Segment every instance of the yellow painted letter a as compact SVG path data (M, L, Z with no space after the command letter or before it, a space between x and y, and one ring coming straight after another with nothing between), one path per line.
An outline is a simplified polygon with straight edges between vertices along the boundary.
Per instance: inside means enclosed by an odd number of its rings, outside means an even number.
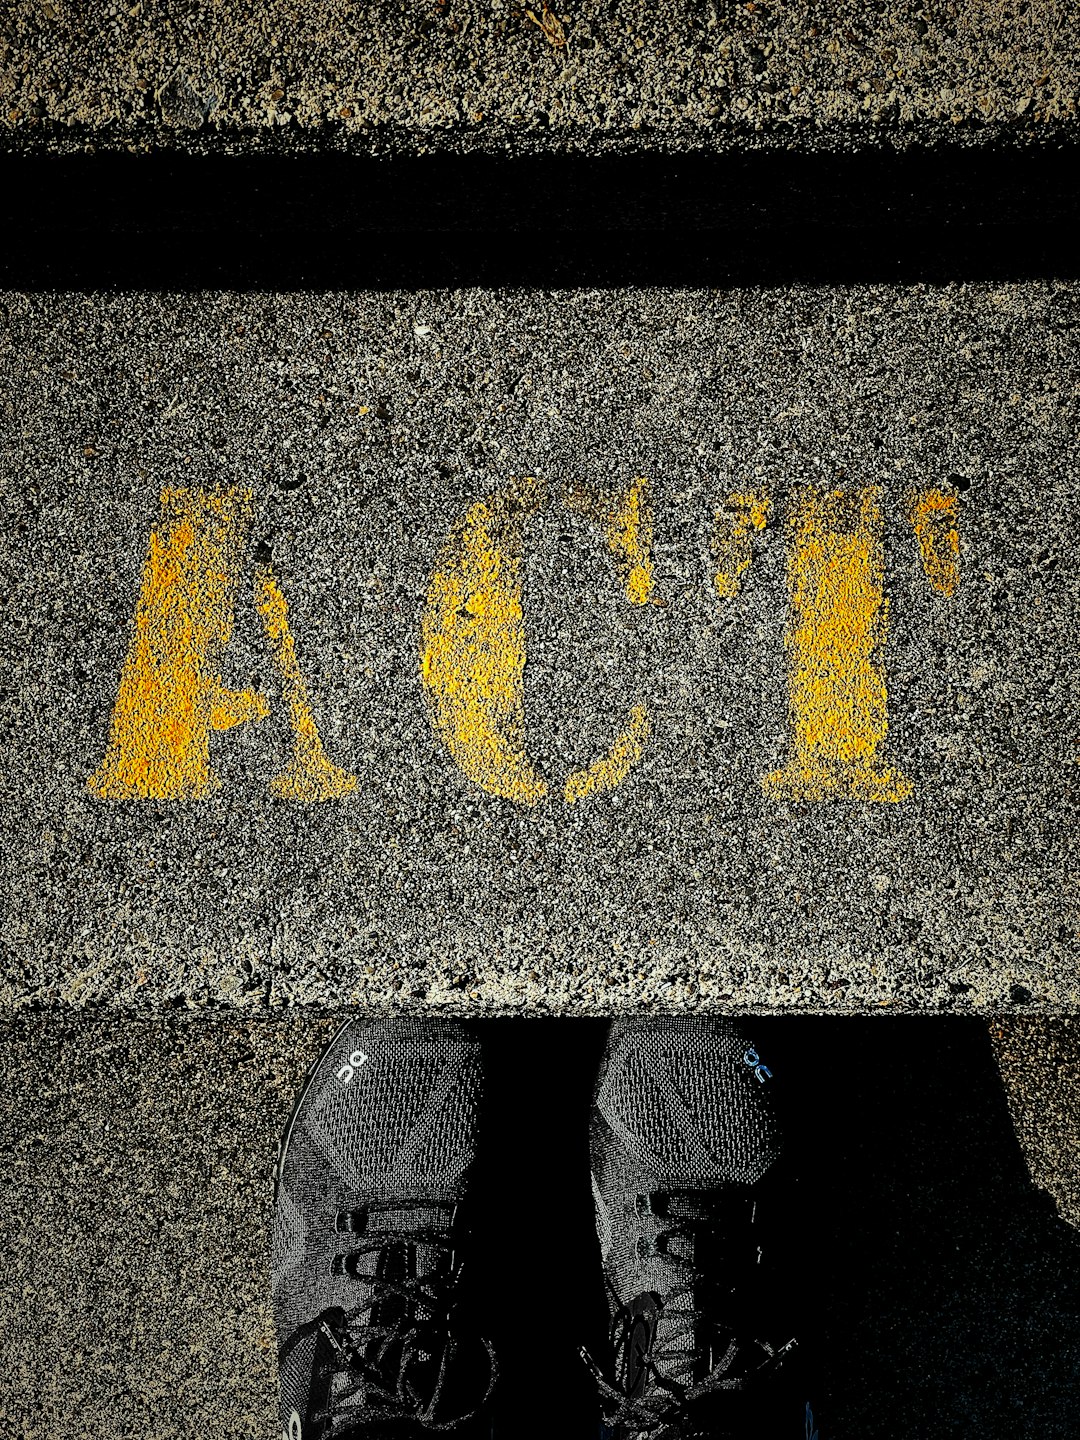
M214 491L169 487L161 494L161 516L151 536L136 607L133 638L123 667L105 757L87 783L91 793L105 800L199 800L220 789L221 781L210 766L210 733L267 717L270 703L259 691L226 689L220 667L232 633L237 578L251 511L251 492L230 487ZM288 623L286 602L268 566L259 566L255 579L256 608L266 630L293 732L293 761L269 782L273 794L303 803L333 798L355 789L358 781L327 759L310 708Z

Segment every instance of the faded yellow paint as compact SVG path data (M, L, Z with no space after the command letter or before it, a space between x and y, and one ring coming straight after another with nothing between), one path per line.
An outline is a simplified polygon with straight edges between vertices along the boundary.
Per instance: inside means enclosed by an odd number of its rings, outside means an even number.
M260 693L248 690L238 692L221 689L211 710L210 721L210 728L215 731L223 731L240 724L264 719L269 713L269 706L264 696Z
M626 777L630 770L641 758L649 731L649 719L647 707L641 703L631 707L629 725L615 740L606 755L585 768L572 772L565 782L564 799L568 805L593 794L612 790Z
M470 506L439 554L429 585L421 625L421 679L431 701L434 723L450 754L464 774L490 793L534 806L549 790L525 754L524 675L526 653L521 596L524 516L538 508L543 488L534 480L522 480L496 496Z
M811 800L845 797L869 801L901 801L911 793L911 783L897 770L883 767L878 759L887 734L887 698L883 654L887 632L888 602L883 592L884 562L880 487L828 491L802 486L793 495L787 515L787 573L791 613L786 638L793 751L785 767L764 777L765 792L776 799Z
M220 780L209 764L210 730L222 730L269 713L265 697L253 691L232 692L223 687L219 666L232 632L236 566L250 512L251 492L232 488L210 491L168 487L161 494L161 518L151 536L135 616L135 633L123 668L105 757L88 782L89 791L103 799L197 800L220 788Z
M741 588L742 578L753 558L752 530L761 531L765 527L770 506L769 496L762 490L732 493L715 515L712 549L717 568L714 577L714 585L719 596L726 599L735 597Z
M606 526L606 537L609 548L621 566L625 592L631 604L644 605L653 598L653 569L652 562L653 518L648 483L644 477L637 477L619 498Z
M287 602L269 566L258 565L255 577L255 606L264 624L289 710L289 721L293 736L293 757L289 766L270 779L270 791L281 798L308 803L341 797L358 789L357 777L328 760L309 703L288 620Z
M462 773L489 792L531 806L548 796L549 786L527 757L524 688L526 649L522 600L523 520L543 504L544 486L532 479L513 483L505 492L470 506L440 552L430 580L421 627L421 678L431 703L434 725ZM632 604L647 604L652 597L652 518L645 480L637 480L615 497L577 490L567 497L567 505L597 521L620 568L622 587ZM567 804L620 784L641 755L648 730L648 711L638 704L630 712L629 723L602 758L568 776L562 791Z
M604 532L606 542L619 570L621 584L630 603L642 606L655 600L652 556L653 534L653 514L649 483L645 477L639 477L614 494L598 492L590 487L576 487L567 494L567 506L595 521Z
M90 792L104 799L197 800L220 789L221 781L210 765L210 733L266 718L270 708L265 695L250 689L234 692L223 685L219 666L232 634L237 576L251 512L251 492L236 488L214 490L167 488L161 493L161 517L151 536L135 613L135 632L123 667L105 757L88 782ZM269 783L273 793L301 802L325 799L356 789L356 779L328 762L308 702L288 624L286 601L268 569L261 566L256 577L256 600L282 680L294 739L294 763Z
M955 591L959 578L958 496L935 488L915 493L910 499L909 517L918 539L922 567L932 587L945 596L951 596Z

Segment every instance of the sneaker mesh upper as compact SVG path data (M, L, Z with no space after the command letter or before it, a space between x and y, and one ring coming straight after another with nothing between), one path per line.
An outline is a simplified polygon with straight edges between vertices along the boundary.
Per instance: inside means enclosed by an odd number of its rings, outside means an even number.
M303 1440L316 1440L322 1429L312 1417L321 1404L312 1370L320 1344L319 1319L328 1311L352 1312L374 1295L363 1275L374 1273L379 1253L362 1254L355 1236L337 1230L337 1216L375 1200L388 1206L367 1224L382 1231L405 1232L446 1220L448 1209L464 1195L475 1148L475 1129L481 1085L480 1051L474 1039L452 1022L399 1019L352 1022L338 1033L309 1079L284 1138L279 1171L272 1254L273 1293L279 1349L282 1428L287 1436L292 1415L299 1417ZM445 1250L419 1242L413 1249L415 1273L422 1276L449 1264ZM350 1255L351 1274L333 1274L334 1258ZM394 1200L430 1202L430 1207L392 1209ZM366 1057L360 1064L349 1064L357 1051ZM351 1403L362 1407L362 1391Z
M749 1041L736 1021L716 1018L676 1017L615 1022L597 1084L591 1127L592 1184L612 1325L612 1371L617 1388L628 1386L628 1351L619 1350L629 1311L647 1295L660 1301L651 1354L664 1357L661 1366L666 1378L687 1387L702 1379L702 1296L687 1279L706 1267L710 1286L724 1286L725 1246L730 1242L733 1281L742 1276L746 1254L754 1255L754 1236L748 1223L753 1189L781 1156L781 1132L767 1083L760 1081L748 1059ZM701 1254L694 1228L673 1223L664 1199L673 1191L693 1213L695 1204L724 1197L734 1202L732 1232Z

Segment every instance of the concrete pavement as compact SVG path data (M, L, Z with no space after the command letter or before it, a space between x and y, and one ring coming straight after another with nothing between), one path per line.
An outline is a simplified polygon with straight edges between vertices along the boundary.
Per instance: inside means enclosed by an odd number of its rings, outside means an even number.
M154 3L118 6L18 0L9 13L5 48L0 54L0 110L6 146L59 151L166 147L198 152L341 148L385 152L490 150L504 153L575 149L592 153L767 148L840 151L870 145L1036 144L1057 138L1075 122L1080 83L1080 34L1071 8L1062 3L926 6L919 0L876 6L665 3L619 8L588 0L564 4L435 0L419 5L326 3L196 4L175 15Z
M643 1007L834 1011L1064 1009L1076 1006L1075 702L1076 286L1045 284L786 291L7 296L4 463L10 658L6 693L4 1003L8 1006L416 1006L471 1013L605 1013Z
M0 1424L26 1440L76 1432L114 1440L268 1436L273 1429L276 1385L267 1271L270 1183L276 1140L297 1083L336 1023L332 1017L221 1015L138 1017L81 1013L21 1015L0 1019L0 1113L5 1140L0 1205L6 1279L0 1304ZM833 1440L893 1440L899 1412L912 1436L945 1436L967 1428L988 1440L1012 1440L1019 1434L1070 1440L1079 1396L1077 1113L1080 1091L1076 1021L1039 1018L993 1021L879 1019L759 1021L753 1036L798 1100L788 1136L802 1155L800 1192L789 1235L821 1351L814 1380L822 1434ZM530 1432L583 1438L596 1430L575 1348L586 1336L596 1261L587 1177L581 1159L589 1076L603 1038L594 1022L510 1021L484 1029L501 1123L484 1145L491 1149L490 1218L476 1259L491 1285L490 1329L505 1355L509 1405L538 1421ZM540 1273L549 1316L543 1385L536 1382L534 1296Z

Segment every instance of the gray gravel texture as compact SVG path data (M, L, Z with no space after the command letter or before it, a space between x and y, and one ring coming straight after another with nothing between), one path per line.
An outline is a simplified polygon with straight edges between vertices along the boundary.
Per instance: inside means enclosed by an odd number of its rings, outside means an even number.
M0 1366L0 1417L13 1434L45 1440L66 1433L115 1437L270 1436L276 1369L267 1262L273 1150L294 1089L326 1025L256 1026L243 1016L200 1029L125 1019L106 1026L87 1017L35 1018L3 1023L5 1163L0 1198L5 1257L3 1362Z
M358 5L341 0L298 0L295 4L199 0L180 7L155 0L119 5L100 0L15 0L7 9L0 49L0 124L8 146L33 145L54 150L165 145L191 151L311 145L385 151L665 150L767 146L840 150L870 144L1036 142L1076 119L1080 82L1080 18L1066 0L982 0L978 3L728 3L669 0L653 5L614 6L597 0L520 4L499 0L385 0Z
M276 1377L267 1266L273 1150L296 1087L337 1023L329 1018L226 1015L143 1018L51 1014L0 1018L0 1104L5 1142L0 1201L6 1279L0 1297L0 1424L23 1440L78 1433L116 1440L266 1437L273 1433ZM976 1035L957 1036L954 1020L934 1021L935 1045L924 1029L906 1074L901 1063L912 1021L835 1022L822 1046L813 1038L827 1021L794 1021L809 1056L802 1083L829 1121L820 1143L845 1161L824 1166L813 1233L828 1280L814 1313L825 1334L829 1440L891 1440L898 1432L930 1440L971 1431L988 1440L1072 1440L1080 1388L1077 1342L1080 1201L1075 1140L1080 1093L1077 1021L1023 1018L991 1024L1006 1093L982 1064ZM590 1226L587 1180L566 1175L546 1228L514 1232L521 1177L513 1167L499 1174L506 1232L518 1246L495 1261L515 1289L519 1325L527 1333L532 1309L520 1304L521 1271L532 1274L546 1245L545 1274L564 1291L579 1280L557 1271L577 1251L558 1226ZM553 1393L537 1380L533 1358L527 1433L586 1437L589 1415L560 1416L547 1408ZM545 1372L553 1384L574 1366L581 1314L569 1309L550 1330ZM521 1141L531 1150L551 1144L565 1124L557 1112ZM851 1053L874 1066L853 1071L837 1039L862 1032ZM1032 1191L1004 1107L1015 1115L1036 1191ZM527 1082L534 1108L545 1104L541 1087Z
M1076 1008L1076 512L1080 286L1045 284L724 292L568 292L130 296L67 294L3 297L5 575L3 1006L331 1006L570 1014L706 1008L854 1012ZM277 800L267 788L292 743L247 579L239 588L224 682L265 691L272 715L211 738L221 792L200 802L100 801L85 786L102 757L161 487L250 485L257 501L243 571L270 545L316 718L330 756L358 775L356 793L314 806ZM710 526L727 491L762 484L782 500L794 483L884 486L889 763L901 766L915 789L902 803L774 801L760 784L788 748L784 532L770 522L737 598L721 601L711 585ZM420 616L443 539L470 503L529 474L548 481L554 502L528 521L524 572L526 737L530 756L555 780L606 750L634 701L647 702L653 723L642 760L611 793L527 807L485 792L456 769L432 725L419 676ZM598 528L557 501L562 484L619 484L650 476L654 492L656 605L628 605ZM908 485L945 485L960 483L961 582L949 600L926 584L902 500Z

